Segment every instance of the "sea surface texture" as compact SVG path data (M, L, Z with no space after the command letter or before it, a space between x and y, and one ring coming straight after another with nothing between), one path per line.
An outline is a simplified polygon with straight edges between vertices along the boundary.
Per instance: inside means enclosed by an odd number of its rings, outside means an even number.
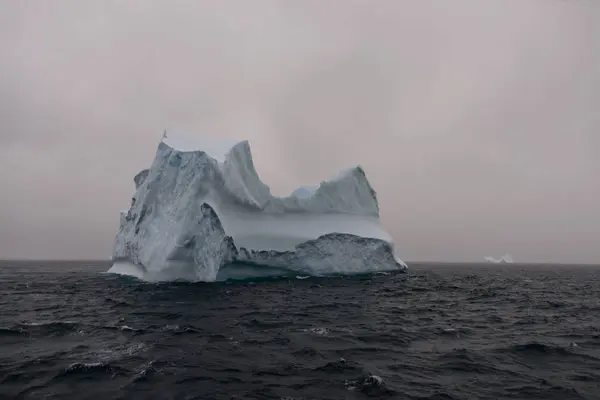
M51 399L354 399L378 398L447 400L460 399L600 399L600 267L547 265L478 265L410 264L409 273L338 278L290 278L206 284L175 283L149 284L126 277L102 273L109 268L109 263L37 262L1 262L0 267L0 398Z

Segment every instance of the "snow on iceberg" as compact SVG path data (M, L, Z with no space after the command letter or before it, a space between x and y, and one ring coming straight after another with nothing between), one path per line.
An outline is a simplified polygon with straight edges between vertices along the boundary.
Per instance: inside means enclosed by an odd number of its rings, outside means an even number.
M490 256L484 257L485 260L490 263L500 264L501 263L510 263L510 264L514 263L513 259L512 258L509 254L507 254L505 255L499 259L496 259Z
M250 147L247 141L232 142L210 139L194 141L184 136L167 135L166 130L150 169L143 170L134 177L136 192L127 211L122 212L113 252L113 266L108 272L130 275L149 281L171 280L212 281L224 279L220 272L231 269L231 265L242 265L246 277L250 268L258 267L306 275L350 274L407 269L405 264L395 254L392 239L382 228L379 221L379 208L376 196L361 167L350 168L317 186L299 188L287 197L272 197L269 187L260 180L253 163Z

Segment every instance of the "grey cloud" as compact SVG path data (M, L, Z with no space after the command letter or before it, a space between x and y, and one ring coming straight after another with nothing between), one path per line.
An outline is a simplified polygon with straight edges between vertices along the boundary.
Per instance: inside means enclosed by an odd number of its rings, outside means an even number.
M520 261L600 262L599 162L600 133L600 6L597 2L456 0L452 2L364 0L283 2L274 0L240 1L62 1L3 2L0 6L0 187L0 257L109 257L119 210L127 205L133 190L133 176L150 162L163 128L171 127L196 133L250 139L260 176L280 195L297 186L324 179L340 168L362 163L379 194L384 224L393 233L403 257L409 260L479 260L484 256L510 252Z

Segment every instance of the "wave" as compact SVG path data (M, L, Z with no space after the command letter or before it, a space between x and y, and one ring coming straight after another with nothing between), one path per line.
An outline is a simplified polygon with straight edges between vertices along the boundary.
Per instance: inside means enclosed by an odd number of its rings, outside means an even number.
M572 353L566 349L562 347L536 342L530 342L530 343L514 345L504 350L515 353L544 354L568 355Z
M112 380L116 375L127 375L130 371L124 368L112 365L110 363L100 362L86 363L80 362L76 362L71 364L53 378L52 380L56 380L69 379L73 377L79 377L86 380L93 379L104 379L108 374Z
M19 331L21 334L31 336L49 337L60 336L77 333L83 328L83 325L74 321L49 321L45 322L39 322L21 323L7 329L14 331Z
M544 358L548 357L561 358L577 358L585 360L586 363L592 363L597 364L600 368L600 358L577 351L578 346L572 343L569 347L542 343L538 342L529 342L531 343L520 344L498 349L497 352L502 353L507 353L530 358L540 357Z
M28 336L34 338L38 338L59 337L69 335L78 334L95 333L99 330L112 330L135 333L143 333L144 329L136 329L126 325L100 325L88 324L72 321L48 321L44 322L38 322L20 323L10 327L0 327L0 336Z
M356 362L348 361L341 357L340 359L315 368L314 372L323 372L334 376L338 375L342 380L347 390L360 392L368 396L381 397L393 397L399 393L388 387L383 378L373 374L366 370L362 364Z
M0 337L5 336L26 336L27 334L25 330L21 328L17 327L10 327L12 328L6 327L0 327Z

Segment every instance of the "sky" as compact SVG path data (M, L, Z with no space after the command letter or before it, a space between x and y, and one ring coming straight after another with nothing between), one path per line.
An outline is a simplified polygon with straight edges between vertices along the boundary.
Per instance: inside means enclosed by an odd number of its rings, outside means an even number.
M596 0L202 0L56 0L0 1L0 258L109 259L121 210L127 207L134 190L132 176L151 163L164 128L197 134L250 141L257 170L276 196L290 193L296 186L316 183L351 165L361 164L379 197L382 223L393 236L399 256L407 260L450 261L480 261L487 255L512 254L517 261L600 263L600 2Z

